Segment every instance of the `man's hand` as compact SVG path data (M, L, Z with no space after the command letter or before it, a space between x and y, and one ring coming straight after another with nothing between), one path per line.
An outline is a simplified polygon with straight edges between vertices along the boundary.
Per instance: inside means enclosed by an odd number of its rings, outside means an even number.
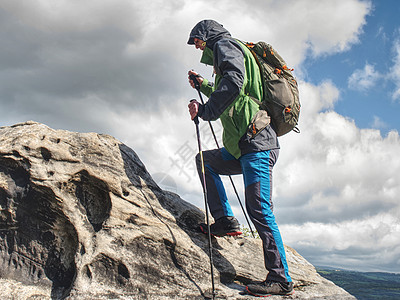
M200 85L200 87L203 81L203 78L197 73L191 70L188 73L189 84L193 87L191 88L196 88L195 85L195 84L191 78L189 77L192 75L193 75L197 78L196 79Z
M188 106L190 115L192 120L196 117L198 113L199 104L200 103L195 100L191 100L191 101Z

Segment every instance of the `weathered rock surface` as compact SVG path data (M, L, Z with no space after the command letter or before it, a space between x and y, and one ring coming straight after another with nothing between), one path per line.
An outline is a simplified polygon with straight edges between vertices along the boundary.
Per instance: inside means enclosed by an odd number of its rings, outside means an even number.
M202 299L208 296L211 287L207 237L197 231L196 224L204 219L204 213L175 194L162 191L147 172L143 164L132 150L111 136L92 133L78 133L51 129L43 124L29 122L0 128L0 293L2 299ZM213 239L217 299L255 299L251 296L242 294L244 284L252 280L262 280L266 277L260 240L243 237ZM289 299L354 299L351 295L318 275L313 266L292 249L287 246L287 255L291 273L296 285L295 292ZM282 299L276 295L270 299Z

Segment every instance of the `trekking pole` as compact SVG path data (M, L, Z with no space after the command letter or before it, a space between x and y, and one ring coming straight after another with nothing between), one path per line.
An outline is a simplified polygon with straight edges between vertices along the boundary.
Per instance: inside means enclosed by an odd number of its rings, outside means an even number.
M212 289L212 299L216 298L215 297L215 290L214 279L213 264L212 251L211 232L209 218L209 212L208 205L207 192L205 174L205 168L203 154L202 150L200 137L199 122L197 115L193 120L196 126L196 130L197 140L200 158L201 163L202 177L203 194L204 196L206 215L206 219L208 235L209 252L210 262L211 275Z
M232 175L228 175L229 178L237 198L245 218L254 239L255 235L249 221L246 213L243 206L238 193L235 185L231 176ZM198 92L198 94L202 104L204 105L204 101L201 94L200 89L200 85L196 78L197 76L192 74L188 77L194 82L195 87ZM208 123L210 128L217 147L218 148L220 149L213 127L210 121L208 121Z

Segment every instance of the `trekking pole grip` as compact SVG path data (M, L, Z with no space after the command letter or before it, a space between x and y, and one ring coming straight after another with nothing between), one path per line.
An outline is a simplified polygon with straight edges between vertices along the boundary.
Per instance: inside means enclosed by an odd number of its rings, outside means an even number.
M193 120L196 125L200 124L199 123L199 120L197 114ZM193 99L189 101L191 102L190 103L197 100Z
M198 90L199 92L200 88L200 84L197 80L197 76L198 77L200 76L198 75L191 74L189 77L193 82L195 86L196 90Z

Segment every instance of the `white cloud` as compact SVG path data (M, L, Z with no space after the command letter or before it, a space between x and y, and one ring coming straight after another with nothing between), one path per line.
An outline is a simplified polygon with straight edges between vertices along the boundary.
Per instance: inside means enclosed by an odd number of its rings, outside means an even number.
M340 93L337 87L329 80L324 80L320 85L316 86L306 82L299 82L299 88L300 102L303 103L301 109L300 126L303 126L302 122L314 122L313 117L318 113L322 111L329 110L333 109L334 105L339 99Z
M225 13L218 15L217 19L222 19L222 23L229 27L232 33L239 38L252 41L264 40L272 44L281 55L286 59L289 66L299 66L307 56L316 57L348 50L352 45L359 42L359 37L366 22L365 18L372 10L371 1L343 0L345 1L311 0L270 1L261 0L257 1L237 1L235 6L232 1L220 1L213 4L214 9L211 13L211 17L217 14L215 10L219 9ZM232 11L226 11L227 7L231 7Z
M366 64L363 69L359 69L355 70L348 80L348 87L351 89L365 92L376 86L378 82L382 77L382 75L377 71L376 71L374 66L370 64L366 63Z
M113 1L86 1L82 3L60 0L43 0L34 3L4 0L0 12L1 17L0 36L2 43L0 82L1 101L11 116L31 115L33 119L45 122L51 121L30 105L32 95L48 100L47 107L51 109L52 101L75 102L90 97L99 99L99 103L113 103L108 107L117 112L140 109L147 112L156 110L162 100L172 101L175 97L186 93L186 73L188 69L198 66L199 52L185 44L191 28L202 18L214 18L226 26L234 36L251 41L264 40L273 44L292 66L299 66L308 51L318 55L345 50L356 41L364 22L364 18L371 8L369 3L355 0L328 1L298 1L262 1L258 3L222 1L207 6L203 0L187 2L181 0L169 1ZM289 22L282 22L282 12L291 17ZM320 22L322 16L329 14L330 22ZM347 18L350 22L343 23L341 18ZM249 14L243 15L244 7Z
M285 240L291 244L297 251L315 259L314 264L322 266L330 266L334 260L335 266L350 269L357 267L359 270L368 271L386 271L393 272L395 266L399 265L398 259L400 251L400 225L399 220L395 216L398 210L391 213L382 213L369 217L347 221L328 224L313 222L307 222L300 226L286 225L281 226L281 230Z
M386 43L390 42L390 39L385 31L385 28L382 26L380 26L377 31L376 35L374 36L377 38L381 38L381 39L383 43Z
M394 90L392 93L392 100L400 100L400 39L395 39L393 43L392 50L393 54L392 61L392 65L387 73L384 74L375 69L375 65L367 62L363 69L357 69L349 76L348 81L348 88L354 90L362 92L367 92L374 88L378 88L380 84L389 82L389 83L394 85ZM382 27L380 27L376 36L382 36L383 43L389 42L384 31Z
M281 225L285 242L296 249L315 264L324 265L335 265L339 267L356 268L367 270L396 270L400 267L398 259L400 252L398 245L400 233L399 215L400 205L398 201L400 176L400 159L397 154L400 150L400 139L398 131L392 131L383 137L378 129L358 129L354 122L332 111L323 111L325 101L322 97L321 86L306 84L303 88L303 98L310 99L312 107L302 115L306 119L300 124L301 134L292 133L281 138L281 154L275 169L275 202L277 219Z
M374 214L393 206L397 203L395 195L400 189L396 186L386 186L390 182L400 182L400 175L396 170L400 169L400 159L397 154L400 150L400 138L398 132L392 130L386 137L382 137L380 131L373 129L359 129L352 120L347 119L333 111L321 112L311 108L312 114L306 111L300 118L307 119L300 123L301 134L289 134L281 138L281 156L276 169L276 192L277 196L292 205L293 213L298 213L299 209L304 209L303 213L295 217L292 222L302 222L307 220L322 221L351 219L354 215ZM308 84L304 90L304 98L312 100L311 104L315 106L315 96L322 104L324 100L318 97L321 87ZM297 202L299 198L303 199Z
M372 128L377 129L383 129L387 127L387 123L382 120L378 116L374 116L373 119L373 120L370 125L371 125Z

